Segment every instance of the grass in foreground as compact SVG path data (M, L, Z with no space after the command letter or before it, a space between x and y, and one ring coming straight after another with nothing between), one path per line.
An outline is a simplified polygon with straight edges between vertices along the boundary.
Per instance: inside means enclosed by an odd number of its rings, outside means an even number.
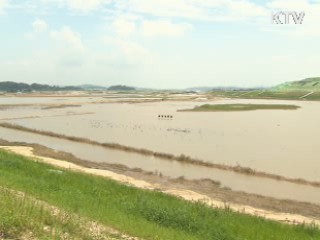
M299 108L299 106L294 105L290 105L270 104L215 104L217 105L203 104L205 105L197 106L192 109L179 110L179 111L200 112L210 112L231 111L244 111L263 110L294 110Z
M320 230L314 226L292 226L233 212L228 209L214 209L199 203L192 203L157 192L143 190L120 184L114 181L99 177L68 171L52 171L53 167L48 165L31 161L24 157L0 150L0 186L26 192L29 195L47 202L64 210L103 224L114 227L123 232L146 239L178 239L235 240L260 240L264 239L273 240L283 240L320 239ZM38 213L30 214L29 222L38 217ZM4 220L0 217L0 226L4 226ZM21 225L14 224L9 226L24 226L23 221ZM1 213L5 210L0 207ZM35 210L25 210L31 212ZM22 205L21 209L26 208Z
M102 237L99 232L90 231L89 227L93 225L75 216L72 216L66 213L59 212L36 201L36 200L26 196L22 196L9 190L0 188L0 239L81 239L91 239L97 237L100 239L107 239ZM111 239L110 235L105 235L110 239Z

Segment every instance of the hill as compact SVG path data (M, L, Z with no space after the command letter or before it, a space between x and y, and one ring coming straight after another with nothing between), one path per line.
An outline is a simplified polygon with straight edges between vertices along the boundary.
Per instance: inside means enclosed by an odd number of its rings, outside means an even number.
M264 89L262 88L253 87L249 88L245 87L228 86L230 87L218 86L213 86L211 87L193 87L185 89L188 91L202 92L219 91L240 91L251 90Z
M96 85L86 84L82 84L84 85L79 85L78 87L84 90L89 90L87 91L95 90L104 91L102 90L107 90L107 87Z
M110 91L132 91L136 90L135 88L126 86L124 85L113 85L115 86L111 86L107 89Z
M42 91L78 91L83 90L81 87L69 86L62 87L58 86L49 86L51 85L32 83L34 84L19 83L7 81L8 82L0 82L0 91L5 92L23 92Z
M133 91L137 90L133 87L131 87L123 85L118 85L110 86L109 88L101 86L95 85L86 84L77 86L53 86L45 84L39 84L35 83L31 84L23 83L19 83L10 81L6 81L4 82L0 82L0 92L9 92L13 93L20 92L46 91L86 91L97 90L104 91L102 90L117 91Z
M290 82L287 82L279 85L273 88L272 90L283 91L320 91L320 77L315 77L313 78L307 78L302 80Z

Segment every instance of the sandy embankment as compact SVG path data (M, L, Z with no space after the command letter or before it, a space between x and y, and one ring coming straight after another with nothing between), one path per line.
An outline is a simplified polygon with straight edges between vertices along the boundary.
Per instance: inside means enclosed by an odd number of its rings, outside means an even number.
M188 190L172 189L163 190L162 192L182 198L189 201L200 201L205 203L213 207L224 208L227 206L232 210L252 215L263 217L267 219L283 222L291 224L300 224L304 223L309 224L316 224L320 226L320 220L312 218L299 215L269 211L252 207L250 206L228 203L210 198L208 196L197 193L193 191ZM34 155L32 147L18 146L0 146L0 149L3 149L19 154L36 159L36 160L62 168L86 173L106 177L115 180L122 183L131 185L140 188L160 191L158 190L162 188L160 184L151 184L145 181L135 179L131 177L120 174L115 173L107 170L87 168L68 162L56 159Z

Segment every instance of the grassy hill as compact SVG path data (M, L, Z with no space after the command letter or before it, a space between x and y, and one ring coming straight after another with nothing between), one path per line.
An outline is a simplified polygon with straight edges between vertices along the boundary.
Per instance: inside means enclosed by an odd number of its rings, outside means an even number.
M293 81L284 83L268 89L243 90L223 91L210 91L211 95L217 97L235 98L248 99L272 99L295 100L305 100L320 101L320 77L315 77L313 78L308 78L298 81Z
M278 91L320 91L320 77L316 77L312 78L307 78L299 81L287 82L279 85L273 88L273 90Z

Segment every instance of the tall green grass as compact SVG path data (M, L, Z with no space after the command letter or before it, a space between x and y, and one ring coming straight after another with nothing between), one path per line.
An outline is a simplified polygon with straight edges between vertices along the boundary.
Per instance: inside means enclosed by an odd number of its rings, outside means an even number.
M0 150L0 185L22 191L68 211L116 228L123 232L146 239L167 239L184 240L188 239L223 240L281 240L320 239L320 230L313 226L292 226L233 212L228 209L214 209L200 203L193 203L157 192L144 190L120 184L114 181L99 177L68 171L52 171L53 167L45 164L29 161L27 158Z
M87 223L65 213L57 212L53 213L52 209L49 208L29 197L24 196L20 196L6 189L0 189L0 239L92 239L93 234L89 234L84 225Z

